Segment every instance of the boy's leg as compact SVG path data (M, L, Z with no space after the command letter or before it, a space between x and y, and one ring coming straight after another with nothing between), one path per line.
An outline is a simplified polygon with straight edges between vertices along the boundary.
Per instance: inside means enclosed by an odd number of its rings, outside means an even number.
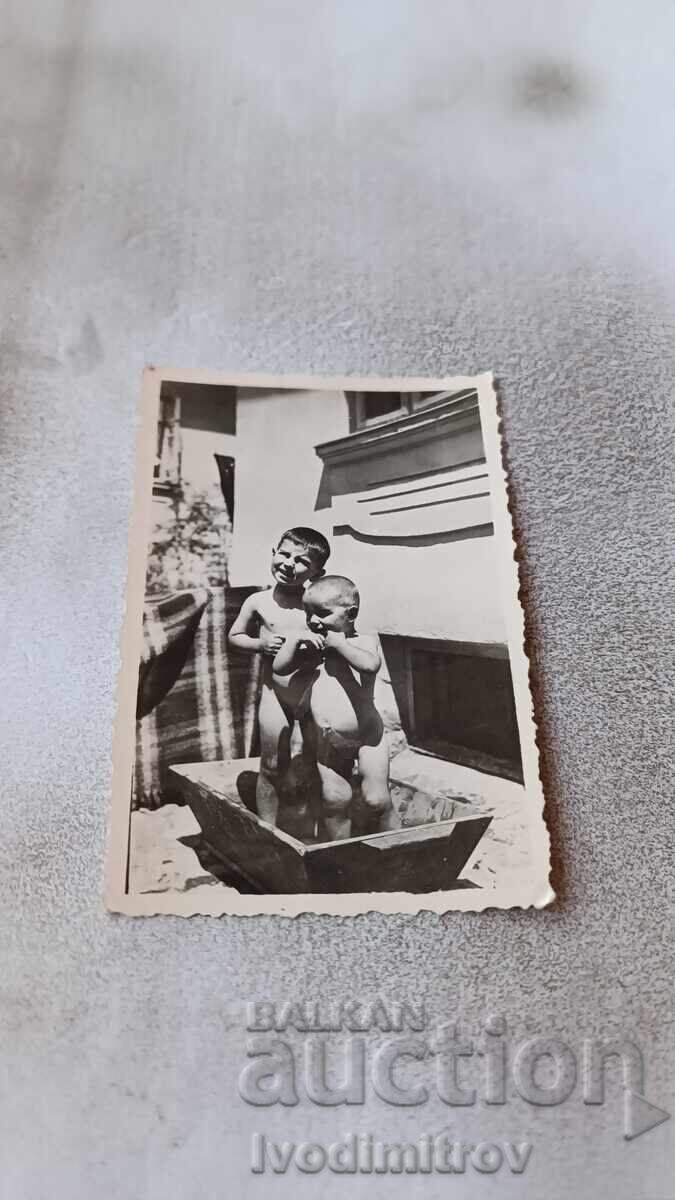
M351 813L352 789L350 781L333 768L321 763L316 763L322 790L320 809L319 838L328 841L342 840L351 837Z
M259 705L258 717L261 751L260 769L256 789L256 804L258 816L272 825L276 824L279 803L278 788L280 779L289 766L290 754L291 722L274 691L269 685L263 684Z
M314 838L316 820L319 810L321 786L316 764L316 755L308 741L304 727L305 721L302 713L293 723L290 734L289 755L289 766L279 778L278 792L279 798L278 825L285 832L303 841L310 841Z
M302 820L302 832L296 835L303 840L311 840L315 838L322 819L321 806L322 784L317 765L317 731L310 713L306 707L302 705L296 728L300 734L299 750L294 753L292 760L291 775L296 771L300 781L299 807L297 799L298 818Z
M361 779L361 797L363 804L363 815L367 823L369 832L382 832L400 828L400 821L392 803L389 786L389 751L386 736L383 732L379 742L374 745L365 744L360 747L358 754L358 766Z
M351 805L353 797L351 779L354 760L353 755L337 754L324 735L317 728L312 721L305 725L305 739L316 755L316 767L321 785L321 794L319 804L319 839L329 841L342 840L351 836Z

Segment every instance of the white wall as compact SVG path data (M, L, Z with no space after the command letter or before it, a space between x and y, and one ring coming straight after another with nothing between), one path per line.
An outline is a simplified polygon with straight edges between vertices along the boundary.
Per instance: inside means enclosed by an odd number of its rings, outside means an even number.
M220 480L214 454L236 456L237 437L229 434L189 428L182 428L182 442L181 473L183 482L200 491L220 490Z
M498 591L493 537L489 536L427 546L370 545L345 535L333 539L335 570L353 578L360 590L362 603L359 625L362 630L463 641L506 642L506 635Z
M284 529L294 525L307 525L330 535L330 510L315 511L323 465L313 449L318 443L348 434L348 410L343 392L278 392L238 388L235 478L235 507L230 579L233 587L268 583L271 551Z

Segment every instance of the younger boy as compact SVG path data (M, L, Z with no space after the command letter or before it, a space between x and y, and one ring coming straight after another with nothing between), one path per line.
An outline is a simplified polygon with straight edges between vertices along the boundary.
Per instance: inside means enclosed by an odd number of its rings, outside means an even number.
M308 527L295 527L285 531L272 552L271 571L275 586L248 596L229 632L229 642L234 647L260 653L264 656L262 685L258 714L261 749L261 764L256 789L256 804L259 818L276 825L279 802L279 783L290 765L291 753L291 737L304 690L298 683L286 675L278 677L273 673L273 659L292 631L307 632L303 596L305 587L322 576L330 551L329 543L321 533Z
M311 583L304 592L305 630L293 626L271 664L275 680L286 679L291 690L305 699L299 703L309 715L303 727L305 740L313 746L322 787L320 837L333 841L351 836L352 773L356 759L361 780L361 795L372 833L397 828L399 823L393 808L389 790L389 754L382 720L374 704L375 679L382 663L377 636L357 633L355 626L360 604L359 592L351 580L342 576L325 576Z

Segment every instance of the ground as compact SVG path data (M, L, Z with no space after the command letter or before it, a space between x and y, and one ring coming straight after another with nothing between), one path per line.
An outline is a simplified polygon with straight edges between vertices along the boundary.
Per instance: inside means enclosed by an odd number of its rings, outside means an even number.
M189 807L170 804L155 810L139 809L131 813L129 891L135 893L183 892L197 888L215 887L220 888L225 886L213 873L203 866L197 847L201 850L199 825Z

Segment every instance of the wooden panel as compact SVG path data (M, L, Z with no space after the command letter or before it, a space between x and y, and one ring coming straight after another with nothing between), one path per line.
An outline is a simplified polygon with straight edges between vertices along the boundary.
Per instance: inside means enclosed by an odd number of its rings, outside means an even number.
M458 876L491 821L491 816L474 816L391 832L308 849L306 862L311 891L327 893L411 891L417 894L473 886L467 881L459 881Z
M180 765L172 769L209 845L221 857L265 893L296 893L310 890L304 863L306 848L304 844L263 822L247 808L242 798L252 775L259 765L256 759L231 762Z

